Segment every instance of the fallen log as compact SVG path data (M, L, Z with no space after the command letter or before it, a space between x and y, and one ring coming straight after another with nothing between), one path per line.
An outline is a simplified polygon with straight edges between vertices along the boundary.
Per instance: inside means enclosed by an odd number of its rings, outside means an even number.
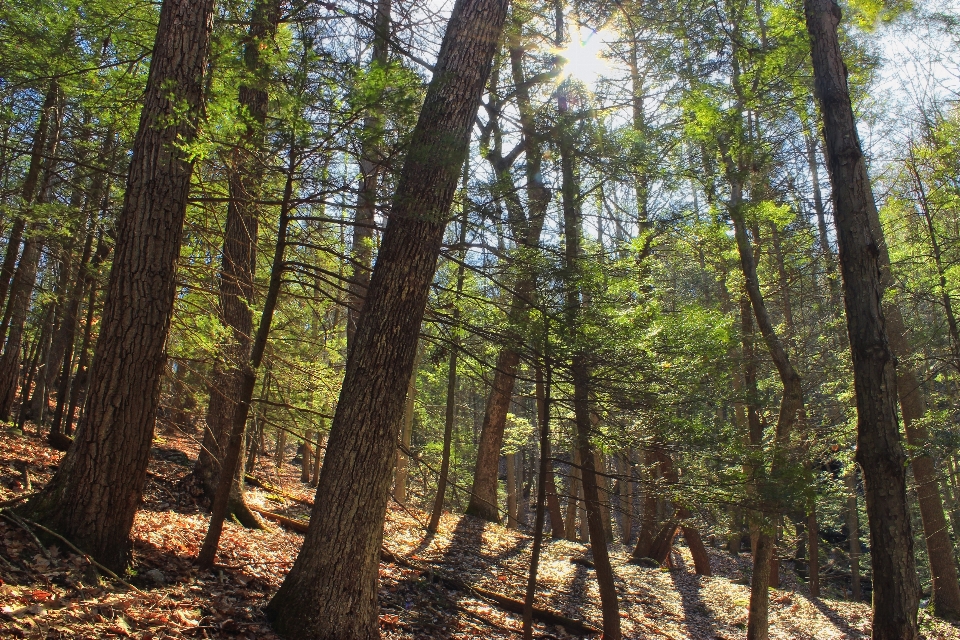
M297 497L287 493L280 488L276 487L258 479L251 475L247 474L245 477L245 481L249 484L281 496L299 504L301 504L312 508L315 505L313 501Z
M432 567L410 560L381 546L381 560L429 573L437 580L454 589L471 593L495 604L504 610L522 615L524 611L524 602L507 596L472 585L441 572ZM541 622L561 626L575 633L584 635L601 633L599 629L587 623L567 617L550 610L534 607L532 617ZM304 522L251 506L251 509L266 518L298 533L307 533L308 525Z
M302 534L306 533L308 529L308 524L302 521L290 518L268 511L259 508L252 505L248 507L253 511L261 515L268 520L273 521L287 528Z

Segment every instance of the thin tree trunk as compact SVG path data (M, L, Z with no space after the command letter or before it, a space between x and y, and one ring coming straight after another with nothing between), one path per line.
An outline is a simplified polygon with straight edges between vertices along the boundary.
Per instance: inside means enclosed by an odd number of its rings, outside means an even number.
M399 180L392 209L349 356L308 531L296 562L266 610L275 630L289 638L319 640L348 637L358 640L378 638L377 584L380 547L396 449L397 429L404 407L404 391L412 374L421 324L459 174L468 151L469 140L507 10L507 0L459 0L454 7Z
M564 521L560 503L554 470L553 459L547 461L545 481L546 500L551 522L552 538L561 539L565 537ZM535 370L535 388L537 407L538 425L542 425L550 418L547 414L548 409L543 377L542 367L537 366ZM541 450L541 456L545 455Z
M225 225L221 269L219 275L218 315L223 325L230 330L228 339L222 347L225 369L216 368L210 390L204 439L193 473L207 499L213 500L218 487L244 376L243 370L250 358L253 329L252 310L260 211L256 203L262 192L266 119L268 114L267 69L260 51L271 43L281 18L281 3L277 0L256 0L251 11L251 21L243 48L245 82L238 89L238 112L246 124L228 162L227 175L230 198ZM238 475L230 497L230 512L246 527L261 528L261 522L245 503L242 480Z
M145 480L162 373L166 359L164 348L174 301L176 271L193 162L176 149L193 140L197 128L212 25L213 1L163 0L147 88L130 166L123 208L119 217L115 255L96 351L86 409L74 442L48 487L24 507L26 512L72 541L110 569L121 571L126 564L130 545L129 534ZM174 112L183 115L173 120L167 115Z
M823 114L828 167L831 180L849 337L852 354L858 413L858 443L856 457L863 475L871 543L871 564L873 571L873 640L913 640L917 637L918 585L906 491L905 456L901 445L896 408L898 382L895 356L884 325L882 266L882 231L871 219L878 217L857 132L837 32L841 9L829 0L804 0L807 27L810 34L816 93Z
M623 544L629 544L632 539L633 519L633 514L634 508L633 501L632 460L632 453L629 449L621 453L620 457L621 483L620 506L622 513L622 540Z
M416 373L419 363L420 355L419 348L414 363L414 368L407 385L406 396L400 431L400 441L401 447L398 447L396 455L396 467L394 483L394 498L401 504L406 504L406 499L409 469L409 457L406 452L410 450L412 438L412 430L417 389L416 382Z
M577 512L581 503L580 486L580 461L578 452L575 447L572 454L573 464L570 470L568 480L569 488L567 508L565 523L565 539L572 541L577 541Z
M468 212L465 204L459 230L459 245L462 247L459 254L453 312L451 325L454 336L450 346L450 354L448 365L443 444L440 470L436 495L430 521L427 530L432 534L437 532L443 509L449 472L453 430L456 418L456 394L458 381L457 370L460 348L459 324L461 316L460 303L465 277L465 264ZM464 177L469 173L465 168Z
M56 109L60 94L59 82L55 79L50 81L38 119L38 125L32 141L30 160L21 190L21 197L25 206L29 207L34 201L37 195L37 188L41 169L44 164L44 150L48 143L47 139L51 117L57 118ZM21 242L26 223L23 217L17 216L13 221L3 262L0 266L0 308L4 308L4 304L10 283L14 275Z
M364 120L360 164L360 182L358 186L357 203L352 243L352 257L353 269L348 283L346 337L348 354L353 347L357 325L362 314L370 281L373 251L373 228L376 213L378 177L382 170L380 155L380 130L384 116L376 106L371 106ZM385 69L388 63L388 40L391 28L391 0L377 0L374 19L374 30L372 42L371 70Z
M23 336L30 300L36 280L38 266L43 245L43 238L34 235L26 240L21 258L12 282L8 307L9 311L9 329L0 362L0 421L5 421L9 419L14 402L21 369L21 349Z
M513 529L517 528L517 513L518 501L517 497L516 458L516 453L509 453L505 455L506 461L507 502L507 527Z
M852 598L857 601L862 600L860 573L860 547L856 473L856 465L850 465L845 476L845 481L847 492L846 516L849 541L849 553L851 569L851 586Z
M269 283L257 331L250 349L249 359L241 369L241 377L226 448L222 460L221 472L211 508L210 523L196 561L203 568L211 568L214 562L224 521L229 513L238 511L238 506L232 498L238 493L237 486L245 429L259 369L262 363L285 271L284 253L287 246L294 178L298 162L296 145L291 141L288 164ZM278 453L282 454L282 447L278 447Z
M308 484L310 483L313 454L311 444L310 444L314 437L314 430L307 429L302 445L301 476L301 482Z

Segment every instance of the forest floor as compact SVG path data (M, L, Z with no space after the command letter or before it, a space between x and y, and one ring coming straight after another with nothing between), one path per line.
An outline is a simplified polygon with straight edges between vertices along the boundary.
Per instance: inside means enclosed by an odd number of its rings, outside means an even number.
M27 523L0 516L0 636L28 638L276 638L261 612L297 556L302 537L268 522L264 531L251 531L229 522L225 527L215 571L199 571L193 564L209 518L179 486L198 450L193 437L167 433L156 437L143 505L134 522L132 570L122 578L128 585L94 574L88 561L62 544L42 546ZM383 638L515 638L522 619L477 592L495 592L519 600L523 598L532 539L529 535L467 517L445 513L437 536L425 537L426 513L392 504L388 512L380 574L381 630ZM746 636L749 558L709 549L714 577L695 576L687 547L676 546L673 571L628 565L629 548L615 545L610 549L618 582L624 636L628 638L740 639ZM826 598L812 599L786 563L782 569L782 588L771 591L770 638L824 640L869 637L870 609L867 604ZM594 626L600 625L599 597L589 563L580 562L587 549L579 543L549 540L544 544L536 606ZM2 430L0 434L0 503L25 495L51 478L61 454L46 447L41 439ZM314 490L299 481L299 470L287 462L280 477L266 459L257 473L266 483L283 486L283 494L251 487L247 498L253 506L305 522L310 508L289 498L312 501ZM920 612L924 638L960 640L960 629ZM563 626L535 624L535 638L582 637ZM454 583L468 583L478 591L453 587ZM32 487L24 486L26 468Z

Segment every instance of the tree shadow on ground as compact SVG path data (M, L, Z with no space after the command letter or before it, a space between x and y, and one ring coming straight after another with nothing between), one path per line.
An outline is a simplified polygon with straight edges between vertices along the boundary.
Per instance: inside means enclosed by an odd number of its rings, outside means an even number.
M832 625L851 639L871 637L869 633L864 633L860 630L853 627L834 609L827 605L827 603L819 598L809 597L809 601L830 621Z
M691 573L683 557L676 553L673 558L674 569L669 572L675 587L681 598L681 604L684 614L684 624L691 636L698 637L706 633L706 637L715 637L717 633L715 621L713 613L701 597L700 592L702 586L703 576ZM705 620L705 628L701 628L702 625L693 625L693 620Z

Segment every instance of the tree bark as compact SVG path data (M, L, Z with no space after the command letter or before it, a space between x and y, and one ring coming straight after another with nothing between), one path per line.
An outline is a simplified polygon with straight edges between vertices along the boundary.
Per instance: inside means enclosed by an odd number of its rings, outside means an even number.
M845 481L847 492L846 516L849 542L849 551L851 570L851 593L854 600L858 601L862 600L860 573L860 548L856 469L856 465L850 465L845 476Z
M465 277L465 261L466 249L462 247L459 254L454 302L451 325L454 335L450 347L450 355L448 363L444 431L440 470L436 495L430 521L427 529L429 533L436 533L443 510L449 471L453 430L456 418L456 394L458 382L457 368L460 350L460 328L459 324L461 316L460 303ZM459 243L461 247L465 246L467 235L468 208L464 205L459 231ZM464 177L468 174L465 168Z
M352 242L352 254L353 270L348 283L346 337L348 354L353 347L356 329L363 311L370 278L373 253L373 228L376 212L378 179L382 169L380 157L381 128L383 124L383 113L375 106L371 106L363 124L361 157L359 161L361 177L358 187L357 204ZM377 0L374 19L374 31L372 41L371 69L386 69L389 54L388 43L391 26L391 0Z
M0 421L5 421L9 419L15 399L21 366L21 349L24 330L31 297L36 280L38 266L44 242L43 238L39 236L39 232L34 226L33 231L38 235L31 235L26 241L10 290L8 328L2 356L0 356Z
M126 566L130 543L129 534L145 480L165 358L164 348L174 301L176 269L193 163L177 149L193 140L197 129L209 50L213 10L213 0L163 0L139 128L133 149L123 207L119 217L115 255L96 351L86 409L73 445L47 488L24 507L35 519L62 534L103 564L118 572Z
M507 346L499 352L483 420L470 500L466 513L493 522L500 522L497 506L497 471L505 426L520 361L516 336L510 336ZM524 49L521 40L522 25L514 15L508 40L512 76L515 87L522 137L521 143L525 158L525 173L527 182L528 212L524 219L519 203L514 204L515 214L511 216L510 225L513 236L529 248L538 245L550 196L549 190L544 185L541 171L543 154L540 138L536 129L535 112L531 105L528 85L523 68ZM534 292L534 281L530 275L520 277L515 284L515 293L510 302L509 322L512 327L523 326L528 316L528 308ZM499 181L509 181L508 188L512 188L512 180L503 158L491 157Z
M348 637L359 640L378 638L377 584L380 546L396 447L397 429L404 405L404 391L412 373L422 319L459 174L468 151L469 139L507 10L507 0L459 0L454 7L400 177L392 208L349 357L308 532L296 562L266 611L276 630L288 638L317 640Z
M547 507L551 522L552 537L556 539L563 539L565 533L563 515L561 508L554 470L553 459L548 459L545 473L545 495ZM535 388L537 407L538 425L543 426L549 419L547 413L548 409L543 377L543 370L541 366L537 366L535 370ZM545 454L541 450L541 456Z
M57 118L56 109L60 94L59 83L55 79L50 81L38 119L37 128L32 140L30 160L21 190L21 197L25 206L29 207L35 201L41 169L44 163L44 150L46 146L51 117ZM23 234L26 224L24 217L18 216L13 221L3 261L0 267L0 308L4 308L4 304L10 283L14 275Z
M260 212L257 203L262 191L266 118L268 114L267 69L261 55L261 47L268 46L276 32L282 14L279 0L256 0L251 11L251 21L243 48L245 79L238 92L238 113L246 124L230 156L227 169L230 200L227 208L219 283L219 320L229 331L229 340L222 346L225 369L217 367L211 384L203 442L193 473L206 497L212 501L216 492L242 383L242 369L250 357L253 329L252 310ZM231 512L244 526L260 528L259 519L247 508L243 493L243 483L238 475L231 496Z
M883 237L870 219L878 217L858 137L837 32L842 12L831 0L804 0L806 24L810 34L816 96L821 106L840 257L848 330L853 362L858 414L858 438L856 458L862 470L871 539L871 563L873 570L873 640L913 640L917 637L918 585L906 491L905 455L902 448L896 410L898 380L894 353L888 340L883 307L882 256Z
M407 499L407 490L409 467L409 457L406 452L410 450L412 438L412 430L417 389L416 384L416 373L419 363L419 349L414 361L414 367L407 385L403 416L400 428L400 441L401 447L398 447L396 454L396 469L394 483L394 498L401 504L405 504Z

